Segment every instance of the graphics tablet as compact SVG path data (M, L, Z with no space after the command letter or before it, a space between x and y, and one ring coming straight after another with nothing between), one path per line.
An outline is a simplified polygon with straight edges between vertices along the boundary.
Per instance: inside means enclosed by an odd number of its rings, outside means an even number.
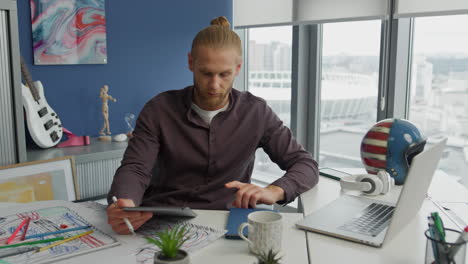
M189 217L196 217L197 215L196 213L192 211L189 207L122 207L122 210L132 212L132 211L147 212L153 212L154 215L165 216Z

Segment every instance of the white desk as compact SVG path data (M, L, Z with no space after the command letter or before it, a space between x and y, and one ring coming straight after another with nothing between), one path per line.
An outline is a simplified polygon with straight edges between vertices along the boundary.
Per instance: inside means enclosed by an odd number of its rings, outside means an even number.
M423 234L427 227L426 215L430 212L439 210L430 200L426 200L415 218L392 240L386 242L383 248L375 248L331 237L310 232L304 232L295 228L294 223L302 218L302 214L284 214L283 255L283 264L328 263L422 263L424 259L426 240ZM207 264L213 263L232 264L244 263L251 264L256 263L254 256L249 253L247 243L242 240L228 240L221 238L191 255L191 263L196 264L200 263ZM64 260L56 263L73 263L77 264L88 263L136 263L135 250L141 243L142 239L131 236L124 236L114 235L122 242L121 246L106 249ZM304 207L305 214L309 214L337 198L340 194L339 183L321 176L319 185L301 196ZM429 196L437 200L452 201L468 201L468 191L460 187L458 183L438 177L436 176L429 189ZM193 223L210 226L217 229L224 229L228 215L228 211L213 211L197 210L199 217L192 219ZM90 222L109 234L114 234L110 227L104 224L107 220L105 212L101 210L99 218L100 223ZM444 219L445 226L454 227L448 219ZM395 199L400 189L396 188L391 195ZM3 206L13 205L3 203Z
M423 232L427 229L427 215L431 212L440 210L429 200L425 200L421 209L416 216L394 239L385 242L383 248L376 248L336 238L310 232L307 232L308 245L310 262L314 264L327 263L386 263L390 264L403 263L423 263L425 253L426 239ZM340 188L338 182L324 177L320 177L319 184L313 189L303 194L301 197L304 208L304 214L307 215L320 208L340 196ZM429 196L433 192L439 197L444 196L441 188L444 188L446 193L449 190L457 189L457 193L453 194L451 200L460 199L468 200L468 191L461 189L452 186L455 182L448 182L443 179L435 178L430 187ZM455 227L448 219L444 219L447 227Z
M136 249L143 243L144 239L128 235L118 235L113 232L108 224L102 224L107 222L107 217L104 211L95 212L100 224L88 219L89 222L108 234L111 234L120 241L122 245L78 256L53 263L75 264L92 263L137 263L135 255ZM243 263L250 264L257 263L255 256L249 253L247 242L240 240L229 240L222 237L211 244L197 251L190 255L191 264L234 264ZM308 259L306 239L306 233L295 228L293 224L302 218L302 214L296 213L284 213L283 216L284 221L283 232L283 251L279 254L283 256L283 263L300 264L304 264L308 263ZM218 229L224 230L227 221L228 211L219 211L195 210L198 216L190 221L194 223L212 227ZM0 202L0 209L2 205Z
M211 263L215 264L224 263L222 264L255 263L256 258L249 253L247 242L240 240L230 240L221 238L190 256L192 264L202 263L207 264ZM284 263L308 263L307 254L306 237L304 232L293 228L295 222L302 218L302 214L283 214L284 218L283 249ZM136 241L132 236L123 236L115 235L122 243L125 247L119 246L65 260L57 263L77 264L88 263L136 263L135 256L131 255L136 247L128 246ZM224 229L227 219L228 211L216 211L196 210L198 216L191 221L194 223L204 225L219 229ZM106 230L109 233L113 232Z

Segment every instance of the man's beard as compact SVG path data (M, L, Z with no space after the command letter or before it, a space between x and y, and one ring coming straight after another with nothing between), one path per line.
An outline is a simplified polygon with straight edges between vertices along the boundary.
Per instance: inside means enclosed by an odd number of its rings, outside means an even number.
M223 94L221 97L217 96L218 97L212 97L203 93L200 92L199 87L201 86L198 86L196 81L194 78L194 94L198 100L199 105L198 106L203 109L206 106L211 109L218 109L224 106L223 104L229 96L230 93L232 89L233 82L231 82L230 87L227 92L223 92ZM192 99L194 102L196 101Z

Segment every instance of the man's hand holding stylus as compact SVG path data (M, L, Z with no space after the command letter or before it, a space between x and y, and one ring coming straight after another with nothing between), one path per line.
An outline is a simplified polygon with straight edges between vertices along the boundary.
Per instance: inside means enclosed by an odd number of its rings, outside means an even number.
M118 199L116 203L111 204L107 209L108 222L112 227L113 230L119 234L130 234L130 231L125 223L123 219L126 218L130 221L134 229L136 230L140 227L154 215L150 212L126 212L121 209L123 207L134 207L135 205L133 201L129 199Z

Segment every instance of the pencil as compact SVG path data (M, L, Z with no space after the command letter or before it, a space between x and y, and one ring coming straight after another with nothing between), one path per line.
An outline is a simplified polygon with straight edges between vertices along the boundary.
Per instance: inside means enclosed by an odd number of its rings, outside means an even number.
M79 238L83 236L85 236L94 232L95 231L91 230L86 232L85 232L75 236L71 237L68 238L50 245L43 247L37 250L36 252L41 252L50 248L73 240Z
M0 246L0 249L16 247L28 245L38 244L43 243L53 242L55 241L62 240L65 238L63 237L58 237L49 239L42 240L32 241L21 243L13 244L2 246Z
M84 229L92 227L90 226L80 226L80 227L65 229L55 231L51 232L44 233L27 236L26 239L29 239L38 237L42 237L56 234L68 232Z
M27 248L16 249L2 250L0 253L0 259L25 253L36 250L40 247L25 247Z
M8 239L6 243L7 245L11 244L11 243L17 234L26 223L27 222L27 218L23 220L20 225L19 225Z
M23 232L20 240L22 241L25 240L26 234L27 233L31 218L28 217Z

